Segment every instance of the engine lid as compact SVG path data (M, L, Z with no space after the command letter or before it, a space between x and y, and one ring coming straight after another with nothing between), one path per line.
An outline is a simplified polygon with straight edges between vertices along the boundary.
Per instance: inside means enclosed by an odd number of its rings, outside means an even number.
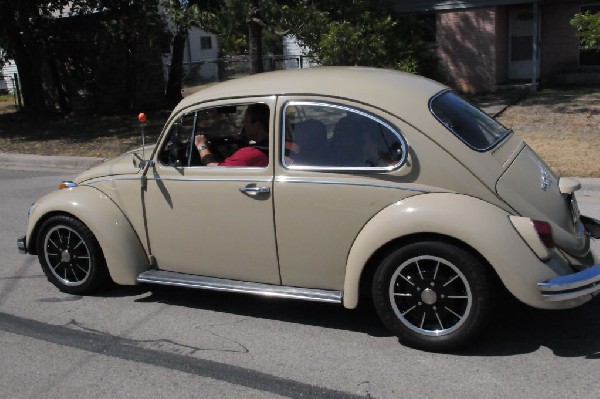
M507 167L496 183L496 192L508 205L521 215L533 219L549 222L552 227L554 241L559 248L574 256L580 257L585 255L589 249L589 239L584 233L580 218L578 206L573 193L580 188L579 182L574 179L566 178L560 179L530 147L524 146L519 153Z

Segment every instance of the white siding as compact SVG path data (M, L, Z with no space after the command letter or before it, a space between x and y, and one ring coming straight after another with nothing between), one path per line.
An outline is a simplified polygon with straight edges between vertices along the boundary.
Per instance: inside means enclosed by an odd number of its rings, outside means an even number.
M286 35L283 39L283 53L284 57L305 57L308 53L307 49L299 45L299 44L295 36L291 35ZM318 64L311 62L307 59L303 59L302 66L304 68L308 68L318 66ZM289 63L286 68L294 68L298 67L296 60L291 60L286 63Z
M14 75L18 73L16 65L13 60L9 60L9 61L2 69L2 73L4 81L0 80L0 89L5 88L11 93L15 91Z
M187 39L185 45L183 62L186 64L198 64L209 61L216 61L218 57L218 52L217 35L195 27L189 30ZM217 63L210 62L201 66L199 70L200 75L203 79L212 80L217 78ZM168 65L170 65L172 53L163 53L163 62L165 77L165 82L168 78ZM202 49L202 38L210 37L211 48Z

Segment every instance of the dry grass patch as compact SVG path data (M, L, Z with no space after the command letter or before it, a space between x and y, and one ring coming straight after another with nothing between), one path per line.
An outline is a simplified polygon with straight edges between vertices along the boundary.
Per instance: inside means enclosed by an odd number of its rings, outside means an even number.
M600 89L544 90L531 95L508 108L498 119L516 132L560 175L587 177L600 177L600 164L597 159L600 154ZM0 96L0 152L54 155L88 156L109 158L141 145L140 128L136 115L73 117L61 120L51 120L35 123L26 120L14 112L14 101L12 96ZM169 113L160 112L148 115L148 122L146 127L147 143L151 143L157 138Z
M600 89L574 89L572 90L543 90L510 107L498 118L500 122L511 128L521 136L559 175L587 177L600 177L600 164L597 159L600 154Z
M25 119L20 114L0 114L0 152L45 155L83 156L109 158L116 156L131 149L141 146L141 126L137 119L137 115L92 116L33 122ZM151 144L156 141L170 112L159 112L149 115L145 128L146 143Z

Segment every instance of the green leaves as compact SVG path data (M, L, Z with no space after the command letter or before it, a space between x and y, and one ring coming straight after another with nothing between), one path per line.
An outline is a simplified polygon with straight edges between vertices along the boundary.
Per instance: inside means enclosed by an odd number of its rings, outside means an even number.
M576 14L571 20L571 25L577 29L577 35L580 39L580 42L583 47L587 49L591 49L598 45L598 42L600 38L600 13L595 13L593 14L588 11Z

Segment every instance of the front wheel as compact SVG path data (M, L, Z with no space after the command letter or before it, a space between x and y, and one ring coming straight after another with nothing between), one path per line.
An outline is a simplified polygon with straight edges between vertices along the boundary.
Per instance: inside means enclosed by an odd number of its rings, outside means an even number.
M455 350L463 346L480 333L487 323L493 312L494 287L493 280L487 267L469 252L459 247L443 242L430 241L414 243L395 250L385 257L375 274L373 284L373 300L379 316L388 329L398 337L402 343L421 349L445 352Z
M85 224L75 218L61 215L49 218L41 227L37 242L38 256L41 266L49 281L62 291L71 294L89 294L105 283L109 278L103 255L99 245L93 234Z

